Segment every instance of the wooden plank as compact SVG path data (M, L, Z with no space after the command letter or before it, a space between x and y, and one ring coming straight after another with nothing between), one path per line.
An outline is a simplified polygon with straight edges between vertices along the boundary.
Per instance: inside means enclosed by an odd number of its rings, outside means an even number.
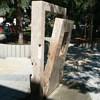
M62 41L64 41L64 46L62 43L62 49L63 47L64 51L62 54L64 61L65 59L67 54L68 48L70 42L72 30L74 22L74 21L68 19L67 22L67 27L65 31L66 31L65 34L65 38L63 39L66 39ZM67 37L66 38L66 36L67 36Z
M52 73L49 79L50 82L48 90L46 94L47 95L51 94L54 90L55 89L59 86L59 83L62 77L61 78L62 74L62 73L64 62L63 58L58 56L58 57L55 58L55 61L52 69Z
M35 76L34 78L38 81L40 81L40 72L43 73L44 55L43 56L44 52L44 47L43 49L44 45L44 37L45 23L44 24L45 20L45 11L43 11L42 4L41 2L37 2L33 1L32 4L32 18L31 25L32 23L31 36L31 57L33 65L35 68L34 67ZM39 55L40 54L42 55Z
M37 82L41 80L42 80L43 76L44 66L44 42L45 26L45 17L46 11L54 12L55 13L62 14L64 18L65 16L66 18L66 8L60 7L43 1L32 1L32 22L31 26L32 24L31 35L31 57L34 68L34 72L36 72L35 77L34 77Z
M66 55L65 51L66 52L67 52L68 46L70 39L71 35L71 31L73 23L73 22L72 20L70 24L69 25L69 21L64 19L60 19L58 17L55 21L54 28L50 44L48 55L48 60L46 66L46 68L44 72L44 78L43 82L44 80L43 88L44 94L49 94L58 86L61 75L60 76L63 67ZM60 55L61 47L63 47L63 41L65 41L64 48L65 49L63 53L61 54L63 55ZM67 39L66 37L65 40L63 40L65 35L67 35ZM68 33L65 33L66 32Z
M64 39L66 39L61 42L65 41L64 45L61 46L64 50L61 56L59 53L59 56L56 57L53 67L52 73L50 78L50 82L49 89L47 94L50 94L56 87L57 89L57 85L58 86L60 81L61 81L62 76L63 78L63 68L65 61L68 49L68 46L70 42L71 37L71 33L73 25L74 22L71 20L67 20L67 27L65 31L65 35L64 33L65 38L63 36L63 40ZM60 50L61 52L61 47Z
M43 89L43 90L46 95L49 89L50 84L50 80L52 73L54 63L56 58L59 54L60 48L62 43L65 30L64 24L66 25L68 24L64 23L64 20L65 19L61 19L57 18L55 20L54 27L51 39L49 50L48 55L48 59L44 73L44 78L43 82L44 80Z

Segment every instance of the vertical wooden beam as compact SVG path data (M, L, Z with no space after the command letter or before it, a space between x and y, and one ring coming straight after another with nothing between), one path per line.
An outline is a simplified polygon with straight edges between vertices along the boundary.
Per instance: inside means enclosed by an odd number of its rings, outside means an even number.
M31 25L32 23L31 29L32 27L31 32L31 58L33 65L33 71L34 79L38 82L40 81L40 77L43 72L44 62L44 40L45 24L45 10L44 12L42 2L38 2L34 1L32 3L32 20Z
M46 95L49 89L50 84L50 80L51 76L54 63L56 58L59 54L61 45L63 40L65 30L65 26L67 29L66 25L68 24L66 22L64 27L64 20L62 19L56 18L55 20L54 27L51 39L51 41L48 54L48 59L44 73L44 86L43 90L44 88L44 92Z
M70 42L72 30L74 22L74 21L67 19L67 27L65 31L65 36L67 36L64 41L65 41L64 48L62 44L63 51L64 50L61 56L63 56L64 61L66 58L67 53L69 44Z
M48 59L44 73L44 79L43 90L45 95L50 93L57 87L59 83L60 73L61 70L59 69L63 68L64 63L66 56L69 43L71 36L71 31L73 23L73 21L69 21L71 22L70 24L68 20L57 18L56 18L53 31L50 44L48 55ZM63 40L65 35L67 35L67 38L64 40L66 43L64 47L65 50L64 51L62 55L60 55L60 52L62 45ZM65 33L66 32L68 33Z
M44 63L44 42L45 26L45 12L48 11L55 13L62 14L65 19L66 15L66 8L60 7L43 1L32 1L32 16L31 20L32 18L31 29L31 57L33 65L33 72L34 70L33 77L34 75L33 79L34 78L33 80L35 80L39 82L42 78L43 77Z

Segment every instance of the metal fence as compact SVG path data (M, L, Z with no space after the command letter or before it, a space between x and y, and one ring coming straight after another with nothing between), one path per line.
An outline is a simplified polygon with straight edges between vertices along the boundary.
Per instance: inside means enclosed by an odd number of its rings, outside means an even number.
M31 57L31 45L18 45L4 44L0 44L0 58L13 57Z

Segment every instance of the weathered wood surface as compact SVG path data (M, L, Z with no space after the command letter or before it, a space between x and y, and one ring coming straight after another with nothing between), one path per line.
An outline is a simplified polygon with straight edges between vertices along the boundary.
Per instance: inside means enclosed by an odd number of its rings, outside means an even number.
M65 20L66 18L66 8L61 7L42 1L33 1L32 4L32 21L31 28L32 26L31 35L31 57L33 65L34 75L36 76L32 77L32 82L40 83L43 89L43 93L46 95L50 93L56 88L59 83L59 78L61 77L60 73L63 66L66 55L67 50L71 35L71 32L73 21ZM55 23L51 39L50 38L50 43L48 55L48 59L45 67L44 64L44 52L45 28L45 21L46 11L49 11L53 13L61 14L64 19L57 18L55 22ZM63 53L62 51L63 49ZM69 23L71 24L68 24Z
M50 94L59 84L60 79L61 75L59 74L61 74L64 63L66 56L68 48L69 42L70 42L71 34L72 27L73 23L73 21L65 20L67 19L56 18L53 31L52 35L49 49L48 54L48 58L46 66L44 72L43 88L44 94ZM63 47L63 51L61 50Z
M32 20L31 25L32 25L31 29L32 27L31 32L31 57L34 68L35 75L36 76L32 79L38 82L41 80L42 80L43 76L44 66L44 43L45 27L45 17L46 11L49 11L55 13L62 14L65 19L66 15L66 8L60 7L43 1L32 1L32 18L31 18Z
M60 51L58 56L56 58L53 66L52 73L50 77L50 82L49 89L47 94L49 95L56 87L57 89L58 84L59 86L59 82L60 82L63 75L63 68L64 66L67 53L70 40L71 36L71 33L73 25L73 21L69 20L68 21L67 19L67 24L66 21L63 23L66 23L67 25L67 27L65 26L66 27L65 30L65 35L64 35L66 38L63 37L64 40L65 38L64 42L65 41L64 45L61 45ZM60 54L62 47L63 49L62 55Z

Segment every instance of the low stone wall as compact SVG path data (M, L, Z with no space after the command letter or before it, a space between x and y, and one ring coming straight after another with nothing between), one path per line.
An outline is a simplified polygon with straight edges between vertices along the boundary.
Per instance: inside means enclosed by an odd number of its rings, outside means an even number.
M0 58L13 57L30 57L31 55L31 45L18 45L4 44L0 44Z

